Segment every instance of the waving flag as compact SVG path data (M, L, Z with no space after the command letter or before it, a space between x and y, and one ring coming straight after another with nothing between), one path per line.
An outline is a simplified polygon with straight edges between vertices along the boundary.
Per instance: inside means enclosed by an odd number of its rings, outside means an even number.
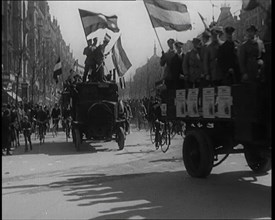
M258 0L242 0L242 9L248 11L248 10L252 10L256 8L259 4L257 1Z
M110 16L106 16L100 13L96 13L80 9L79 8L79 13L81 18L84 30L86 37L91 33L94 32L99 29L104 29L106 28L114 32L119 32L119 29L117 23L117 17L116 15Z
M173 2L162 0L144 0L144 2L151 20L152 24L154 28L158 27L162 27L168 30L184 31L188 30L192 28L191 23L190 16L187 10L187 9L186 5L178 2Z
M60 57L59 57L54 67L53 79L57 82L55 83L58 83L58 75L61 75L62 73L62 66L61 62Z
M119 77L122 77L132 65L129 60L123 48L122 49L121 38L120 36L117 41L113 47L112 50L112 59L115 67L117 71Z

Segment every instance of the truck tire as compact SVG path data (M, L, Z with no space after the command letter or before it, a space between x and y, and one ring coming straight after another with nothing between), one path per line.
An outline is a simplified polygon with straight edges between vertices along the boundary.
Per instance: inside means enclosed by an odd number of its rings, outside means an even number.
M271 157L270 157L266 155L262 154L260 150L254 149L247 146L244 146L244 152L245 158L249 167L256 173L265 173L271 169Z
M119 127L117 131L116 138L119 148L119 150L123 150L125 145L125 138L126 138L124 130L122 127Z
M183 160L186 170L190 176L200 178L205 178L210 174L213 167L214 159L214 153L213 146L210 139L206 133L201 130L195 130L188 132L184 140L182 152L183 156Z

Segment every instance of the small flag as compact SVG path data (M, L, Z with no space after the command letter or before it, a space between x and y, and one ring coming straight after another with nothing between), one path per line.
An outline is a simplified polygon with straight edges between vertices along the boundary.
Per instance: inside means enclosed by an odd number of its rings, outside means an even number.
M112 59L115 67L117 71L119 77L123 76L128 70L132 65L129 60L123 48L122 47L121 41L121 37L119 37L112 49Z
M93 32L94 32L99 29L104 29L106 28L114 32L119 32L119 29L117 23L117 16L115 15L110 16L106 16L100 13L96 13L80 9L79 8L79 13L81 18L84 30L86 37Z
M61 75L62 73L62 66L61 62L60 57L59 57L54 67L53 79L56 81L56 85L58 82L58 75Z
M206 29L210 28L206 25L204 17L198 12L199 15L204 25L205 29Z
M126 85L125 84L125 80L123 76L119 78L120 85L121 89L125 89Z
M144 0L144 2L151 20L152 24L154 28L158 27L162 27L168 30L184 31L192 29L191 23L190 16L187 10L187 6L184 4L177 2L173 2L162 0Z
M247 11L255 9L259 4L257 1L258 0L242 0L242 9Z

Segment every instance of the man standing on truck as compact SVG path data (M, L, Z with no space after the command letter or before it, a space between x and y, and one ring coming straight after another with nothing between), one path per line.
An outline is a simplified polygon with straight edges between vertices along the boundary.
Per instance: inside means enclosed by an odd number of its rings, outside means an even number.
M165 66L164 70L164 74L163 79L168 90L169 89L174 89L173 78L172 79L171 63L172 59L175 55L174 46L174 39L170 38L171 39L168 39L167 43L169 47L168 51L165 54L163 50L162 53L162 55L160 59L160 64L161 66Z
M222 74L222 84L224 85L228 85L239 82L240 79L239 74L240 76L239 70L239 66L235 42L233 40L233 33L236 29L231 26L229 26L224 29L226 40L218 49L217 60L219 66Z
M93 52L95 51L97 43L97 37L93 38L93 42L92 44L92 39L89 39L88 42L88 46L84 49L83 54L84 55L86 55L85 66L83 77L83 82L86 82L87 75L90 69L92 69L92 72L94 72L95 68L94 53Z

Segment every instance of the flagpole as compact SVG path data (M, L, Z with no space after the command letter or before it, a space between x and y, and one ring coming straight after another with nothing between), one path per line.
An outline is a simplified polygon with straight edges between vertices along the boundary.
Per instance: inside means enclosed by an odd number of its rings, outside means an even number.
M152 25L156 35L159 43L162 50L163 51L162 45L161 45L159 37L153 24L150 14L146 5L144 1L145 0L143 0L144 4L150 19Z
M80 9L77 10L79 10L79 14L81 19L81 21L83 28L84 33L86 40L88 46L88 41L85 31L83 21L80 13Z

